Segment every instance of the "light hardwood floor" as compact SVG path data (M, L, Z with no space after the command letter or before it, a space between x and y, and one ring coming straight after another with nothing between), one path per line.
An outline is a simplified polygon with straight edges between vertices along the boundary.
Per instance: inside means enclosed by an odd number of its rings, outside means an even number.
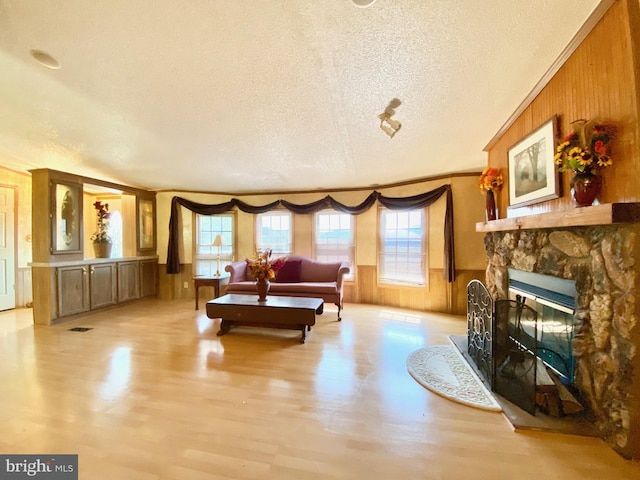
M304 344L299 344L299 331L242 328L217 338L219 321L207 318L203 308L195 312L192 300L167 301L147 300L50 327L32 326L31 310L23 309L0 313L0 453L79 453L80 478L89 480L214 479L563 479L640 479L639 463L626 461L599 439L537 432L516 433L501 414L477 410L448 401L424 389L406 373L406 355L425 345L448 343L448 334L464 334L466 326L464 318L398 309L347 304L343 312L343 322L337 323L335 311L328 306ZM83 334L67 330L77 325L93 329Z

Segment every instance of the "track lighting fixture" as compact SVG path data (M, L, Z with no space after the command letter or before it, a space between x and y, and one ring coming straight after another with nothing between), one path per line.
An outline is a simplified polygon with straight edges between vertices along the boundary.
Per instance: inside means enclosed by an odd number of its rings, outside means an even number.
M397 98L393 98L389 103L383 112L377 117L381 120L380 127L390 138L393 138L396 133L400 130L401 126L400 122L391 118L395 114L395 110L402 102Z
M385 112L379 115L380 121L381 119L380 128L391 138L395 137L394 136L401 127L402 126L400 122L391 118L391 114L385 111Z

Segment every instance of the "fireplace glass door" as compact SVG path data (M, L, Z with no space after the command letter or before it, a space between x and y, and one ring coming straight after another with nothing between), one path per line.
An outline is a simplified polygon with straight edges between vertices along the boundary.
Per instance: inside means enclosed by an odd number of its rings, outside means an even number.
M527 327L527 343L535 337L538 357L549 367L553 370L561 382L568 386L574 383L575 360L572 350L575 320L574 319L576 295L575 281L509 269L509 299L522 302L536 311L537 315L537 324L535 332Z

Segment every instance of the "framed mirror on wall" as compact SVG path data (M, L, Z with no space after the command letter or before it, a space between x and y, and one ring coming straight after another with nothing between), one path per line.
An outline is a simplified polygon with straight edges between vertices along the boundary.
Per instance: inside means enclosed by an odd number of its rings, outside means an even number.
M137 199L137 209L138 227L137 231L138 243L138 250L143 251L155 251L155 220L154 203L152 199L140 198Z
M52 231L51 254L82 253L83 206L82 191L82 185L80 184L57 182L52 182L52 191L51 207Z

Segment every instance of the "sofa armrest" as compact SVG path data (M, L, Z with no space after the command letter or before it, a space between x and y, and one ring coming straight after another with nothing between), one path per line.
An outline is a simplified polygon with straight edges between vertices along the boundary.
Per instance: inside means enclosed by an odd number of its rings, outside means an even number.
M342 291L343 276L351 271L350 270L349 262L343 261L340 266L338 270L336 282L336 287L338 292Z
M225 267L225 271L229 272L230 276L229 283L235 283L245 281L246 269L247 265L246 261L242 260L242 261L235 262L230 264Z

